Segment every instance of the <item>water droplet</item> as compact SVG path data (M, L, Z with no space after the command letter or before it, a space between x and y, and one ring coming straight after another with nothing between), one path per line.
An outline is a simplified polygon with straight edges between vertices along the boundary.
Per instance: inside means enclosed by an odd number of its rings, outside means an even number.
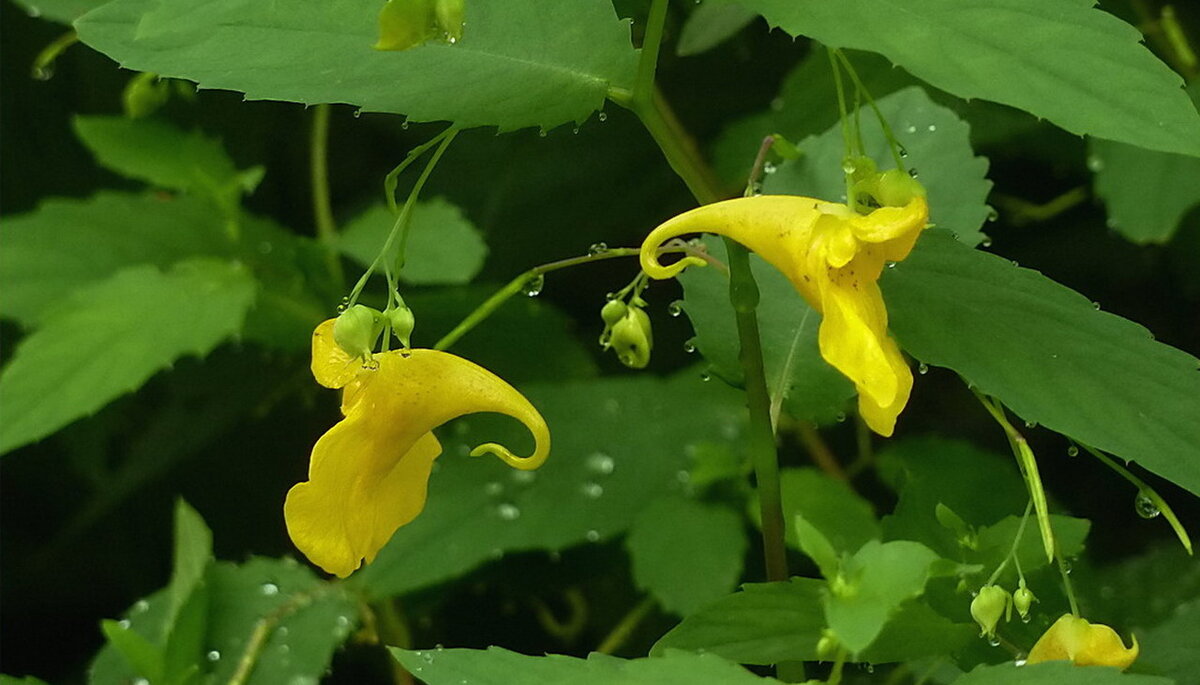
M913 168L908 171L910 177L915 179L919 177L919 173L917 169Z
M536 274L525 282L522 287L522 292L529 297L536 297L543 291L545 280L543 274Z
M993 243L992 239L988 236L985 235L982 239L980 245L985 248L991 247Z
M279 645L279 653L287 655L290 651L290 646L286 644Z
M138 678L133 681L133 685L150 685L150 681L144 678Z
M586 532L585 537L589 542L597 542L600 538L600 532L594 529L591 529Z
M607 253L609 249L606 243L602 242L598 242L591 245L588 249L588 254L591 256L595 256Z
M493 547L489 552L490 558L495 559L499 559L503 558L504 554L504 550L499 547Z
M668 305L668 314L673 317L679 317L683 312L683 305L682 301L677 300L672 302Z
M886 268L887 268L891 269L896 267L897 263L898 262L892 261L890 261L886 263Z
M928 373L929 369L928 365L922 362L918 367L918 374L924 375Z
M770 104L770 108L774 111L781 111L785 106L785 100L781 97L777 97L772 100Z
M685 484L689 484L691 477L689 471L685 470L680 470L676 472L676 479L678 483Z
M486 484L484 488L485 495L496 496L503 492L503 484L499 482L494 481Z
M1038 427L1038 422L1030 420L1025 420L1024 424L1027 429L1032 429Z
M847 417L845 413L839 412L835 417L835 422L841 423L845 421Z
M540 129L538 135L543 138L547 137L548 133L546 129Z
M986 219L989 222L993 222L997 221L999 217L999 213L997 209L991 206L988 206L988 211Z
M997 647L1000 646L1001 642L998 636L994 636L988 637L988 644L993 647Z
M52 63L35 67L31 71L31 77L36 80L41 81L46 81L52 78L54 74L54 69Z
M264 595L268 596L272 596L278 594L279 590L278 586L276 584L268 582L263 584L260 588L260 592Z
M703 382L707 382L711 380L711 374L707 371L705 371L700 374L700 380Z
M514 504L505 502L500 504L496 508L496 513L501 519L509 521L515 520L520 517L520 509Z
M536 480L537 476L536 472L523 470L512 470L510 473L510 479L515 483L522 485L527 485L531 484Z
M142 613L149 609L149 602L144 599L140 599L132 606L131 610L131 614L137 614Z
M599 112L598 115L598 121L603 122L607 121L608 116L606 112Z
M344 615L339 615L336 619L336 624L340 627L348 627L350 623L349 617Z
M1096 155L1092 155L1087 158L1087 168L1093 172L1099 172L1103 170L1105 165L1103 159Z
M768 175L777 172L777 167L773 163L769 162L765 162L762 169L763 173Z
M418 654L424 662L428 664L432 664L434 660L434 654L430 652L422 652Z
M598 452L589 456L586 461L587 467L594 472L603 475L610 475L615 469L615 461L611 456Z
M402 131L403 130L408 130L410 125L410 123L406 118L401 124Z
M584 496L590 499L598 499L603 495L604 491L603 486L594 482L587 482L581 487L581 491Z
M118 621L118 626L123 629L129 629L132 623L127 619L122 619Z
M1027 624L1031 622L1032 618L1032 614L1027 614L1021 617L1022 624L1023 623Z
M1102 308L1099 302L1094 301L1093 303L1092 301L1092 306L1094 310L1098 311Z
M842 169L845 174L853 174L857 168L855 164L851 159L848 158L843 161Z
M1135 500L1135 510L1138 515L1145 519L1152 519L1158 517L1161 513L1160 509L1150 497L1144 492L1139 492Z
M362 114L362 110L360 109L356 109L353 113L353 117L356 118L360 118Z
M207 660L211 662L217 662L221 657L221 653L217 650L210 650L206 655Z
M1012 260L1011 262L1012 266L1017 267L1019 267L1020 266L1018 261L1016 260Z
M907 150L903 145L899 145L898 153L901 158L906 158L909 156L909 152Z
M695 343L695 338L685 341L683 348L686 353L691 354L696 351L697 347Z
M1021 667L1025 666L1027 662L1025 658L1014 659L1014 666Z
M930 124L926 129L930 132L935 132L937 129L936 125L932 124Z
M911 134L916 132L917 129L915 125L909 125L906 129L907 132Z
M1079 455L1079 450L1077 446L1072 445L1067 448L1067 455L1070 457L1075 457Z

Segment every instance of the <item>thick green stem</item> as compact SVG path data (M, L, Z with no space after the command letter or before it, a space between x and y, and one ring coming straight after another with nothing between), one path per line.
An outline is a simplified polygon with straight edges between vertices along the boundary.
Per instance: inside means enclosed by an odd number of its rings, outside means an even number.
M318 240L324 248L328 270L340 289L344 283L344 274L337 248L337 227L332 213L328 177L327 155L330 114L330 106L322 103L314 108L311 134L310 157L310 169L314 218Z
M652 0L648 15L633 96L636 100L647 101L651 98L654 91L655 75L665 21L668 4L667 0Z

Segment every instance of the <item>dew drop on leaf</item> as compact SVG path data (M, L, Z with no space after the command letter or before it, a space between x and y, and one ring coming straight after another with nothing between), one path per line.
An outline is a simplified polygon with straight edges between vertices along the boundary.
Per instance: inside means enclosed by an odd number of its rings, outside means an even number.
M1143 492L1139 492L1135 499L1135 510L1138 515L1145 519L1152 519L1158 517L1161 513L1160 509L1148 495Z
M673 317L679 317L683 312L683 303L678 300L671 302L668 306L668 314Z

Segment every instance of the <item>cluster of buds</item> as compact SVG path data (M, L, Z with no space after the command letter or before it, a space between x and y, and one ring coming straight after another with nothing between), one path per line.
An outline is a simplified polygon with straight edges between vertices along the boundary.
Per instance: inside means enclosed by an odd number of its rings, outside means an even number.
M1017 590L1012 593L997 585L989 584L982 587L971 602L970 613L981 629L981 635L996 641L996 628L1002 616L1006 622L1011 619L1012 610L1015 608L1023 621L1028 621L1030 606L1037 599L1027 587L1023 578L1021 578Z
M415 325L415 317L411 311L396 294L399 305L389 307L382 312L364 305L356 304L345 309L336 319L333 328L334 341L342 350L356 358L370 359L381 333L388 327L406 349L410 346L410 337Z
M639 369L645 368L649 361L653 343L651 323L649 317L644 310L646 303L639 295L633 295L628 304L619 298L608 301L601 310L601 317L606 325L598 341L603 349L613 349L621 363L630 368Z

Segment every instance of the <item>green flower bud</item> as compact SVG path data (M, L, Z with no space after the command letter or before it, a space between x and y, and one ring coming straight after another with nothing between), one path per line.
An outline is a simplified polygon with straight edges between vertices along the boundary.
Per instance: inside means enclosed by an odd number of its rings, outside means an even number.
M336 320L333 330L334 340L343 351L355 357L369 357L382 328L382 315L378 311L363 305L354 305L343 312Z
M1029 610L1032 603L1037 600L1033 593L1026 587L1022 581L1021 585L1013 594L1013 604L1023 621L1027 619Z
M646 313L640 308L629 308L624 316L613 325L610 341L611 346L615 349L619 360L628 367L636 369L644 368L648 364L652 347L652 335L650 319Z
M464 8L465 0L435 0L434 9L437 25L444 35L447 42L453 44L462 38L464 23Z
M917 180L901 169L892 169L879 176L872 194L881 206L901 207L906 205L915 197L924 197L926 193L925 189Z
M995 627L999 622L1001 617L1011 613L1011 597L1007 591L997 585L987 585L982 587L971 603L970 608L971 615L981 628L981 636L995 637Z
M829 628L823 629L816 647L816 653L819 660L826 661L832 660L836 657L839 644L837 637Z
M415 325L415 318L411 310L406 305L387 311L386 316L394 334L406 348L410 346L410 337Z
M624 317L627 311L628 307L623 301L616 299L607 302L601 310L601 316L607 327L613 326Z
M389 0L380 12L378 19L379 31L379 39L372 47L377 50L401 51L416 47L437 36L438 30L434 14L433 0Z
M158 75L150 72L144 72L136 75L127 83L123 92L123 102L125 114L128 118L136 119L151 115L165 104L170 98L170 83L159 79Z

